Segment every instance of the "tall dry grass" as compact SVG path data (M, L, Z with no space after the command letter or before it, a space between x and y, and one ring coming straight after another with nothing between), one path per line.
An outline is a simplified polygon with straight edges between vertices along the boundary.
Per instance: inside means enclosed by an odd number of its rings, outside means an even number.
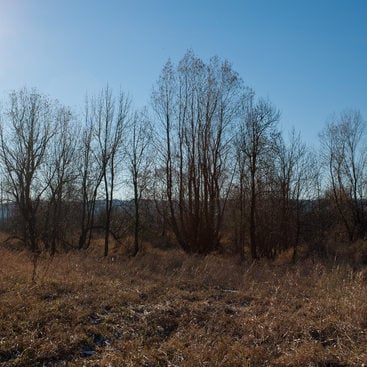
M35 281L32 282L32 261L27 253L0 248L0 366L280 366L362 366L367 360L367 284L364 272L356 272L347 266L331 268L308 260L295 265L264 262L242 264L231 258L212 255L207 257L189 256L177 250L166 251L150 250L134 259L112 256L106 259L92 253L80 252L59 255L51 259L46 256L39 259Z

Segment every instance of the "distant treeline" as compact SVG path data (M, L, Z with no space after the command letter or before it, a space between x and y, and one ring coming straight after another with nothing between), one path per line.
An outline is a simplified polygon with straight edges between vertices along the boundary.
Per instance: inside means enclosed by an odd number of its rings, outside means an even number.
M177 65L169 61L164 65L147 107L138 111L133 108L131 99L123 91L116 95L107 87L94 96L87 98L82 116L35 90L24 89L12 92L2 103L0 143L2 226L34 253L47 250L52 254L70 248L84 249L90 246L93 236L104 237L104 254L108 255L111 239L122 241L126 238L133 238L130 253L136 256L144 241L180 246L185 252L205 254L215 251L237 252L243 258L275 257L281 252L292 249L295 258L301 244L320 252L329 239L350 243L365 237L367 225L366 208L367 173L366 124L358 110L346 110L330 118L320 132L320 149L316 151L307 146L297 131L283 132L279 129L280 113L270 101L256 96L227 61L214 57L207 64L189 50ZM6 205L12 208L4 214Z

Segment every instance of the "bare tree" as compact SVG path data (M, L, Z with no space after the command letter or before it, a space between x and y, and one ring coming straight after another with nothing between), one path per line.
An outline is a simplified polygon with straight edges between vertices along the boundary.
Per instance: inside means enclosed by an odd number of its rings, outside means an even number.
M270 102L262 99L256 101L254 94L243 100L242 110L243 114L243 122L241 126L238 143L240 148L240 165L245 165L249 180L249 221L250 243L251 255L253 259L258 258L258 231L259 229L257 225L258 199L261 189L262 179L267 177L266 171L271 162L275 146L279 136L279 132L277 129L277 125L279 118L279 113Z
M240 97L243 92L243 84L237 73L233 71L228 61L221 62L218 58L213 58L206 65L189 50L176 69L170 61L165 65L153 97L153 106L162 127L161 145L162 161L165 168L166 197L169 208L170 224L179 244L185 251L206 253L217 249L220 243L223 215L232 177L228 169L231 142Z
M234 201L233 209L235 212L234 219L232 219L235 223L234 227L235 235L236 251L240 254L241 260L245 260L245 246L246 238L247 216L248 205L247 205L249 189L247 166L247 158L241 146L241 138L237 137L234 141L236 155L237 171L237 180L234 187L233 193L233 203Z
M95 204L98 192L101 187L103 188L104 212L104 255L107 256L109 249L109 238L111 230L111 218L116 187L116 178L122 167L122 145L126 126L129 122L130 116L130 99L121 92L117 101L115 100L109 87L105 87L101 92L97 98L91 98L88 103L87 110L89 120L88 127L84 136L84 166L83 193L84 197L92 196L92 202L86 217L89 222L89 227L93 224L93 220L96 208ZM90 175L92 164L93 166L92 174L95 178L95 182L90 185ZM89 233L91 234L91 227Z
M340 219L344 226L350 241L354 240L355 236L360 237L364 235L366 228L363 205L363 200L365 196L366 154L365 127L365 123L359 111L350 110L342 112L339 116L333 116L320 135L323 150L322 150L324 162L328 169L330 186L334 202Z
M90 114L89 105L87 101L85 108L85 124L82 129L78 146L80 150L78 158L79 162L80 183L81 199L81 217L80 226L79 249L90 247L91 235L94 223L95 205L98 191L102 178L101 174L96 168L95 158L92 153L92 146L93 126L90 121Z
M177 90L176 76L174 66L169 59L162 70L158 83L157 89L153 91L152 100L152 104L158 120L161 124L160 129L161 135L161 143L159 151L161 160L156 162L158 166L155 171L163 174L155 175L161 178L163 182L161 195L158 201L163 204L163 208L159 211L166 214L167 218L180 246L186 249L185 241L181 234L175 213L173 181L174 167L173 155L174 145L174 121L177 114L175 101ZM166 201L169 208L164 208ZM155 193L155 198L158 193Z
M77 135L72 114L67 108L60 108L57 114L54 129L55 133L53 137L50 141L50 146L47 165L45 168L45 180L48 184L48 189L46 193L46 197L48 210L45 215L44 222L44 232L43 236L45 244L49 247L52 255L55 254L57 243L65 242L66 232L72 232L71 223L66 220L71 214L65 211L72 208L68 208L68 201L77 199L74 193L76 186L76 180L77 176L75 163Z
M37 215L43 194L47 190L49 183L42 179L41 170L47 163L47 155L51 140L55 134L55 103L54 103L34 90L23 89L18 92L10 93L8 107L2 121L0 132L0 157L8 191L12 196L21 216L22 234L22 239L28 248L36 254L39 250L39 230L37 220Z
M274 195L278 198L277 207L279 214L277 218L278 227L277 232L279 236L278 244L275 242L278 246L278 250L284 250L293 247L293 259L295 260L300 239L301 231L301 218L305 202L314 194L308 189L312 185L314 176L312 155L302 141L300 134L296 134L294 128L291 132L287 143L282 140L278 143L278 147L276 157L277 162L276 181L278 195Z
M144 112L135 114L132 125L129 132L129 138L125 147L125 154L127 158L128 167L133 188L134 212L134 247L132 256L136 256L140 250L141 214L141 199L149 184L149 177L153 161L151 146L153 135L153 130L149 120Z

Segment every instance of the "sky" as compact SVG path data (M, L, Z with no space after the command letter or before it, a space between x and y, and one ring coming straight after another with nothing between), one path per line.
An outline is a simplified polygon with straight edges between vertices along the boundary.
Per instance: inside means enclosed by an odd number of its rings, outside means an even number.
M95 94L108 83L117 93L120 89L130 94L137 108L149 104L152 90L166 61L170 59L176 64L189 48L204 61L215 55L230 61L247 85L254 89L257 95L267 98L281 111L281 128L287 132L293 127L300 132L303 140L311 145L316 144L319 132L332 114L351 108L359 110L367 120L367 0L143 0L0 0L0 97L23 87L34 88L77 110L82 110L86 94Z

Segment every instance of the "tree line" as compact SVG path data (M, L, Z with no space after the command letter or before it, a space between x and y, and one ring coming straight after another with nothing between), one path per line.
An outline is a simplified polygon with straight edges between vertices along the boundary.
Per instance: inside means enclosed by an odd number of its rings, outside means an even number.
M45 250L51 253L71 248L86 249L96 235L104 240L104 255L108 256L111 239L118 242L131 238L130 254L134 256L140 251L144 241L175 244L188 253L207 254L214 251L232 251L244 258L276 257L281 252L291 249L296 258L299 246L306 244L312 249L321 250L328 239L351 242L366 236L366 201L367 175L366 124L358 110L346 110L330 117L320 133L320 150L314 150L307 146L295 130L285 133L279 129L280 112L269 100L257 96L254 90L248 87L228 61L213 57L206 64L190 50L177 64L167 61L153 89L150 105L142 110L135 110L128 95L122 92L116 95L108 86L95 95L86 97L83 113L79 114L35 90L23 89L13 92L4 100L1 114L0 141L2 227L34 253Z

